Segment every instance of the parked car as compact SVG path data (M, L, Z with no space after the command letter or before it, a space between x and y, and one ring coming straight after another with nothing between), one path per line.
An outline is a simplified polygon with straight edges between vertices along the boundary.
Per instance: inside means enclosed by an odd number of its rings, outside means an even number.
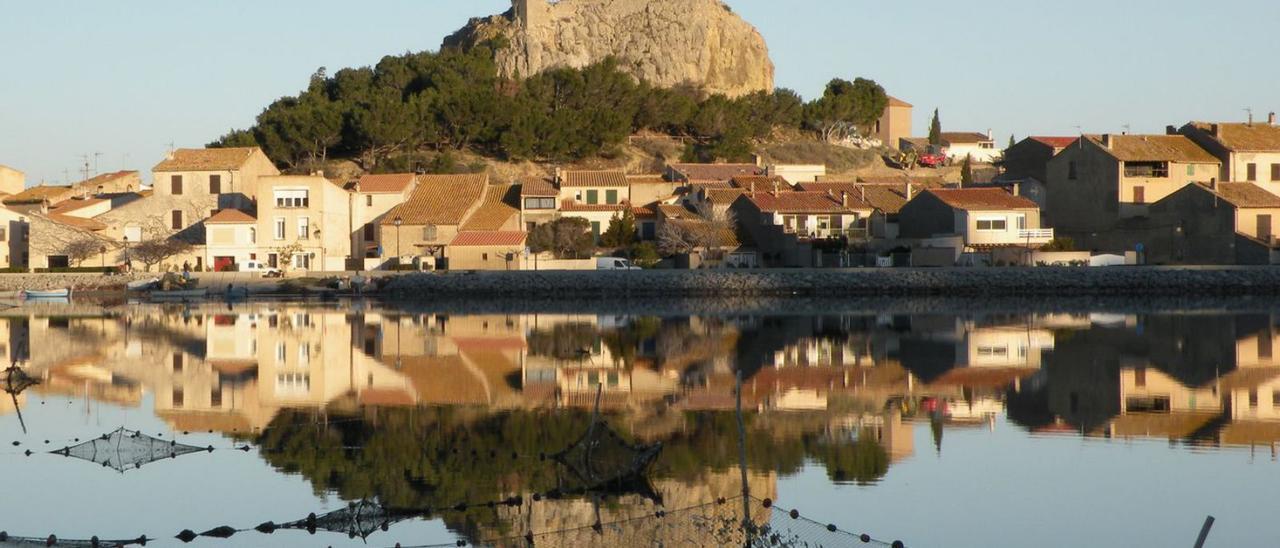
M250 260L239 264L237 269L241 272L250 272L261 273L262 277L271 278L282 277L282 272L279 268L275 268L255 260Z
M612 257L602 257L597 259L596 270L641 270L640 267L632 265L628 259Z

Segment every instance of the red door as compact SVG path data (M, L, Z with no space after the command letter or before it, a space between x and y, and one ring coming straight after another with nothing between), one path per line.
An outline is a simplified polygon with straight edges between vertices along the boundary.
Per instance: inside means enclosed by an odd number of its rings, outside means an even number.
M221 256L219 257L214 257L213 265L214 267L214 271L219 272L230 270L231 266L235 263L234 257L226 256Z

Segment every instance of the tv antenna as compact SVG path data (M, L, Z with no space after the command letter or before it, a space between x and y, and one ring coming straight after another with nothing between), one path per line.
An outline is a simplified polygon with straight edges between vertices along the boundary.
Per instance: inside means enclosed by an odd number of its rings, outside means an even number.
M1252 127L1253 121L1253 110L1250 106L1243 109L1247 114L1248 125Z

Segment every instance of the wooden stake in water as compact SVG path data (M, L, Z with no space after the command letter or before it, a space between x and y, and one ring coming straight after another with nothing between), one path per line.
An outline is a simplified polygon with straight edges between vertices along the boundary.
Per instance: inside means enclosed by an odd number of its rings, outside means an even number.
M1199 534L1198 538L1195 544L1195 548L1203 548L1215 519L1212 515L1206 517L1206 519Z
M738 426L739 440L739 457L742 488L743 519L742 524L744 536L744 546L750 546L751 529L750 508L750 490L748 481L745 425L742 407L742 373L740 369L736 374L736 415Z

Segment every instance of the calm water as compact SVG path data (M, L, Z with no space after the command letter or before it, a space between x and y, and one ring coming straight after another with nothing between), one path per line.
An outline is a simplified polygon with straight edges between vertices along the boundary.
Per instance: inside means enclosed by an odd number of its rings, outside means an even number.
M753 497L777 500L773 510L752 499L746 509L757 522L790 523L799 541L849 541L777 510L794 508L819 522L912 546L1191 546L1206 514L1217 518L1208 546L1273 545L1280 529L1271 512L1280 485L1280 349L1272 304L1254 302L1233 311L1046 313L886 313L870 310L829 315L771 315L424 314L376 304L47 305L8 309L0 320L0 356L16 365L0 404L0 528L10 536L119 539L149 536L148 546L186 545L174 535L231 527L234 537L196 537L190 546L393 546L535 538L538 546L603 544L668 545L742 543L733 530L743 510L735 385L741 373L747 480ZM281 528L268 535L251 529L267 521Z

